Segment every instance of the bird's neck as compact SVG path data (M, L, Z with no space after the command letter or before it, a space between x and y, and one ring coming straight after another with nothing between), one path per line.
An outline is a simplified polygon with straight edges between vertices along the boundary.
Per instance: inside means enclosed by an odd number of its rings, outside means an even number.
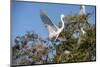
M64 21L62 17L61 18L62 27L60 29L62 30L64 27Z
M85 31L82 27L81 29L81 30L84 35Z

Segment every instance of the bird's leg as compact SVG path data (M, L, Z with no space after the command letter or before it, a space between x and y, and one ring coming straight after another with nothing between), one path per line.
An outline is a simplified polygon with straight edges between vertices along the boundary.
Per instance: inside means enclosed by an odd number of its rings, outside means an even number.
M57 35L55 39L55 41L56 41L59 35Z
M56 41L58 37L58 35L57 35L54 41Z

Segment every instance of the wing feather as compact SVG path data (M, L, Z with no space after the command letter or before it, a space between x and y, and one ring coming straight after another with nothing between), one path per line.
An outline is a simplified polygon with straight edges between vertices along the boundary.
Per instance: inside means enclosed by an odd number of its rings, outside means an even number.
M41 11L40 9L40 17L46 28L49 30L48 27L49 28L52 30L57 31L57 28L56 27L49 18L42 9ZM50 32L51 31L49 31L49 32Z

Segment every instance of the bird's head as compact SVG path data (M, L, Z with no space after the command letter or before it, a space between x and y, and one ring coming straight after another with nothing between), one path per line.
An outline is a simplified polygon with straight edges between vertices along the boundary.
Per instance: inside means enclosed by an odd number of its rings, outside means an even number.
M61 18L64 18L64 14L61 14Z

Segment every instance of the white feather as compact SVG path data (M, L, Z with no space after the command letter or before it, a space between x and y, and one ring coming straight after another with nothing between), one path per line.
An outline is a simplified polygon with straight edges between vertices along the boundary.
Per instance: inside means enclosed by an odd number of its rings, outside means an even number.
M63 22L64 15L61 15L61 17L62 27L60 28L52 23L48 16L42 11L41 11L40 15L43 22L45 24L49 34L49 36L48 36L50 40L55 37L55 41L56 40L61 32L64 28L64 20Z
M79 14L81 15L85 15L86 14L85 10L85 6L83 5L80 6L80 10Z

